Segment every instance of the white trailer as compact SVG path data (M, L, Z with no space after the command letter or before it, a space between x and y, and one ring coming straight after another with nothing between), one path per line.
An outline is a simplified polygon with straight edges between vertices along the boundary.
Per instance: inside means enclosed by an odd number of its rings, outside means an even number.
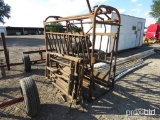
M145 24L145 19L132 16L121 14L121 23L120 32L119 41L118 50L123 50L132 48L140 46L142 46L143 41L143 37ZM106 25L104 26L105 25L100 24L102 25L97 25L96 30L96 32L104 32L105 30L105 26L106 26L106 31L110 33L116 31L115 26L110 26ZM104 36L103 35L101 50L106 51L107 45L106 43L108 42L108 37ZM99 39L100 41L100 36L96 36L95 48L98 49L99 49L100 44ZM86 25L84 26L84 30L86 33L91 26L91 25ZM114 19L115 18L117 18L115 13L112 13L110 17ZM110 47L111 49L112 43L112 39L110 42L110 46L107 51L109 52L111 51ZM92 38L91 36L91 40L92 42Z
M145 25L145 21L146 21L145 19L132 16L121 14L121 23L122 27L121 25L120 30L119 43L118 50L121 50L128 49L140 46L142 46L143 40L144 29ZM115 18L116 17L114 13L112 14L112 18ZM111 31L114 31L114 27L115 26L111 27Z

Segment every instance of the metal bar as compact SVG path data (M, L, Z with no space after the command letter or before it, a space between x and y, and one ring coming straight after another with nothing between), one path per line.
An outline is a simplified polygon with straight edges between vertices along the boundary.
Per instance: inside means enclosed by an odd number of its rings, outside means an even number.
M50 58L50 60L60 63L67 66L71 66L70 65L58 60Z
M57 44L54 37L54 34L52 34L53 42L54 45L53 45L55 48L56 52L58 52ZM51 41L51 39L48 39L48 41Z
M56 36L55 42L56 40L56 44L58 45L59 52L61 53L61 48L59 42L58 35L54 35Z
M131 71L136 69L149 63L151 62L146 62L148 63L143 63L134 67L127 70L119 75L115 77L114 81L116 81L120 78L123 77L123 76Z
M110 20L105 20L102 22L113 23L118 23L119 21L120 20L112 19L108 19ZM96 22L100 22L98 21L96 20Z
M86 0L88 8L90 13L92 12L91 7L89 1L90 0Z
M34 50L32 51L27 51L23 52L23 54L27 54L36 53L42 52L46 52L46 50Z
M60 37L60 42L63 53L64 55L65 51L65 46L63 45L62 36L63 35L58 36Z
M43 62L47 59L42 58L44 59L34 60L31 61L32 63L33 64L37 62Z
M32 50L34 51L29 51L23 52L23 54L27 54L38 53L40 54L40 60L44 61L42 60L46 60L44 59L43 58L43 54L42 53L47 51L45 50ZM39 61L39 60L38 60L37 60L34 62Z
M70 37L68 38L70 50L68 51L72 50L71 51L72 56L74 56L73 46L72 45L72 36L68 36Z
M111 23L103 21L96 21L96 23L100 24L104 24L111 25L120 26L120 24L118 23Z
M52 44L52 39L54 39L53 36L50 35L50 34L46 34L48 35L48 44L50 48L50 50L54 51L52 50L54 50L53 42ZM52 38L51 39L51 37L52 37Z
M87 19L92 17L96 14L92 13L87 13L89 14L85 14L73 16L63 17L62 19L62 17L57 19L57 20L46 22L45 23L55 22L59 22L72 20L76 20ZM110 6L100 5L102 6L97 7L99 8L104 7L107 9L111 9L109 10L111 11L111 10L116 12L119 13L116 9ZM111 13L111 12L107 11L103 11L99 12L99 9L97 12L97 9L95 13L97 13L96 16L100 14L104 14ZM114 25L119 25L117 24L112 24ZM120 18L120 16L117 17ZM109 24L111 25L112 23Z
M115 36L117 34L115 33L95 33L96 36ZM87 33L88 35L92 35L92 33Z
M68 76L68 78L64 76L56 74L55 72L54 74L56 77L61 78L69 82L70 80Z
M136 54L133 55L119 60L117 60L117 64L120 64L131 60L136 59L144 58L155 53L152 48L151 50L149 50Z
M58 51L56 47L56 43L54 37L54 35L53 34L49 34L50 36L48 40L49 40L52 48L49 49L53 49L51 50L55 52L55 50Z
M105 60L107 60L107 55L109 48L111 40L110 41L111 37L108 37L106 45L106 49ZM109 50L109 52L110 52L110 51Z
M86 47L88 55L88 60L92 59L91 58L90 52L89 49L89 45L90 39L89 41L89 36L84 38L86 43ZM87 40L87 38L88 38L88 39Z
M144 63L144 61L140 61L140 62L134 64L120 69L116 70L116 75L118 75L125 71L127 71L129 69Z
M94 28L92 27L85 33L88 34L90 33L88 32L92 30L90 29Z
M92 22L90 21L83 22L82 20L82 24L92 24ZM71 22L74 24L81 24L81 22Z
M64 37L64 46L65 52L63 53L68 55L69 54L68 43L67 44L68 35L67 38L65 34Z
M46 38L47 44L46 44L47 46L46 50L48 50L48 47L52 50L51 44L49 40L50 40L50 38L49 34L46 34Z
M10 70L9 57L9 51L7 52L6 40L5 39L4 33L1 33L2 42L4 51L5 58L6 60L6 64L8 71Z
M41 59L43 60L39 59L41 60L32 60L31 63L33 64L37 62L45 62L46 59ZM13 66L25 64L22 62L19 63L10 63L10 66ZM8 65L2 65L4 64L0 65L0 67L6 67Z
M116 70L124 68L135 64L136 63L138 63L144 60L140 59L136 59L138 60L133 60L128 62L122 63L124 64L117 65Z
M5 102L4 102L0 104L0 108L9 106L19 102L22 102L24 99L23 95L22 97L16 98L12 100Z
M83 59L74 57L73 56L65 55L57 53L48 52L49 54L57 56L68 60L76 62L79 62Z
M100 59L100 56L101 52L100 54L101 50L102 39L102 35L99 37L101 37L100 40L100 44L98 52L98 59Z
M87 19L92 17L94 15L91 13L88 14L75 16L66 17L57 19L57 20L46 22L45 23L55 22L59 22L64 21L74 20Z
M67 92L58 85L56 83L52 82L53 85L55 86L66 95L71 99L73 98L70 96L70 94L69 96Z
M86 33L86 35L75 33L77 34L68 33L64 33L52 32L46 32L46 34L61 35L65 35L68 36L66 35L70 36L74 36L72 35L76 36L80 36L85 37L83 36L88 36Z
M109 61L98 59L96 59L96 62L103 62L109 64L111 64L111 62Z
M39 52L40 58L40 60L43 60L43 56L42 52Z

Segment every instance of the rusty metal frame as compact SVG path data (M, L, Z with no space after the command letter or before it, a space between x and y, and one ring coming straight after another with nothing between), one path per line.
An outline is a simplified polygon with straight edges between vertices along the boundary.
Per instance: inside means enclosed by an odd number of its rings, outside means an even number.
M8 101L1 103L0 104L0 108L9 106L15 104L19 102L22 102L24 99L23 95L22 97L16 98L9 101Z
M103 86L105 89L105 93L109 89L114 88L114 82L116 67L117 52L118 48L119 36L121 19L118 10L115 8L110 6L102 5L95 7L92 11L88 0L86 0L90 13L86 14L66 17L54 16L50 16L45 19L44 24L45 43L46 51L46 68L45 77L49 80L62 92L69 97L72 101L75 100L76 102L86 95L83 95L84 91L88 90L87 96L89 100L92 100L103 94L104 92L99 95L95 97L94 94L97 89L96 86ZM53 22L65 22L66 31L64 33L56 32L50 32L46 31L48 25ZM106 63L109 66L106 74L100 73L94 69L94 65L100 62ZM71 29L71 24L80 24L82 31L79 33L73 33ZM107 47L105 52L101 52L102 40L104 36L107 36L108 40L106 40ZM116 30L115 33L108 33L106 29L107 24L109 26L116 26ZM96 24L102 24L104 27L104 32L100 33L96 32ZM100 36L100 45L98 50L95 49L95 45L97 36ZM86 33L83 28L87 23L92 25ZM117 15L117 19L112 19L110 16L113 12ZM92 47L90 50L89 41L92 40ZM68 70L64 72L64 68L68 68ZM80 94L76 93L77 90L79 90ZM112 46L108 43L112 41ZM111 50L108 54L108 52L110 46ZM74 81L77 83L70 85ZM73 68L77 68L77 70L73 70ZM76 95L72 96L73 92ZM85 21L89 19L91 21ZM69 93L65 91L71 91ZM52 18L55 20L50 20ZM66 74L68 75L66 78ZM58 79L61 78L61 80Z
M25 64L23 62L15 63L10 63L9 50L7 49L5 37L4 33L1 33L1 36L3 49L0 49L0 52L4 52L5 60L6 63L2 63L4 62L0 63L0 67L7 67L8 72L10 70L10 66L13 66ZM32 65L33 64L39 62L45 62L45 58L43 58L43 53L47 51L43 49L39 49L39 50L26 51L22 53L24 54L22 55L27 54L39 53L40 57L39 59L35 60L31 60Z
M43 58L43 53L45 53L47 51L43 49L41 49L37 50L27 51L23 52L23 55L28 54L38 53L40 56L41 57L35 60L31 60L32 65L33 64L39 62L45 62L45 60L47 59Z
M3 50L2 48L0 51L4 52L6 64L8 70L10 70L9 56L9 50L7 48L5 38L4 33L1 33L1 37L3 46ZM0 66L1 66L1 65L0 64Z

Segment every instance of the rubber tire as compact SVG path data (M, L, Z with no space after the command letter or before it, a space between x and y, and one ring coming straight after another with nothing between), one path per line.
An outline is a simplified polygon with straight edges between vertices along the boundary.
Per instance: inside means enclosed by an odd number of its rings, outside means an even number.
M20 82L21 90L22 94L24 97L24 102L25 110L28 115L28 116L33 117L37 115L40 108L40 101L38 91L36 85L34 81L31 77L27 77L20 80Z
M29 55L24 55L22 59L24 63L24 69L26 72L30 72L31 70L31 63Z

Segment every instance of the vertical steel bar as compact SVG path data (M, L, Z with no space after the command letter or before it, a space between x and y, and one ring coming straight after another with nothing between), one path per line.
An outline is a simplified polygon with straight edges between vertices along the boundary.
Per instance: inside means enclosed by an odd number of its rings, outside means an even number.
M50 33L52 34L53 42L56 52L58 52L57 45L56 47L56 42L54 36L54 34Z
M1 33L2 42L4 51L5 58L8 71L10 70L9 56L9 51L7 50L5 37L4 34L5 33Z
M76 52L79 58L79 49L78 48L79 44L77 43L76 36L74 36L75 46Z
M61 48L59 44L59 41L58 36L59 35L55 34L56 38L56 44L58 45L59 53L61 53Z
M62 55L63 54L65 53L64 44L63 46L64 42L62 40L62 35L61 34L59 35L61 47L63 51Z
M47 46L49 46L49 49L52 50L53 50L50 42L51 38L50 39L50 34L46 34Z
M89 1L90 0L86 0L88 7L90 14L92 12L91 7Z

